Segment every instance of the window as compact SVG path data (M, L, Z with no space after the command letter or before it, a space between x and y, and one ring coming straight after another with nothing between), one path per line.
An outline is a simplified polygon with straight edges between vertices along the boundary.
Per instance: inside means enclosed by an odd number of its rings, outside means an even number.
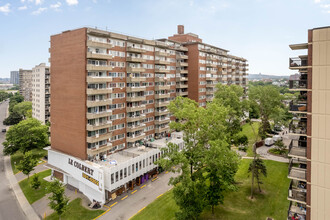
M111 177L111 184L115 183L114 182L114 174L112 172Z
M132 168L132 174L133 174L135 170L134 167L135 165L133 163Z
M131 166L128 166L128 176L130 176L131 172Z
M138 163L136 163L136 173L138 170Z
M145 158L143 161L143 168L145 168Z
M118 182L118 170L116 173L116 182Z
M124 168L124 178L128 177L127 176L127 168Z

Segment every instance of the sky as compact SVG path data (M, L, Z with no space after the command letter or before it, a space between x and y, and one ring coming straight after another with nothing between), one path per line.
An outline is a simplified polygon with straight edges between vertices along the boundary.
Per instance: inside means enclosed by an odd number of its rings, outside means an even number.
M307 30L317 27L330 26L330 0L0 0L0 77L10 77L10 71L22 68L29 69L43 62L47 63L50 56L48 51L50 36L68 30L83 27L95 27L115 32L148 39L166 38L176 33L178 24L184 25L186 33L191 32L199 35L203 42L229 50L231 54L249 59L249 74L257 73L279 75L289 75L294 73L288 69L289 57L306 54L306 51L291 51L288 45L290 44L307 42Z

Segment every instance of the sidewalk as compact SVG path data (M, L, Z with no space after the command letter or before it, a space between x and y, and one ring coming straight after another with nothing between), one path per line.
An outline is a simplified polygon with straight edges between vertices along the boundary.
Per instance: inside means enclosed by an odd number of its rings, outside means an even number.
M31 220L35 220L40 219L34 210L25 197L12 171L11 163L10 161L10 157L5 155L4 160L6 175L9 181L10 185L10 187L13 191L18 201L20 206L21 206L22 210L27 218L27 219Z
M34 175L34 173L38 173L43 171L46 170L50 169L44 166L47 165L47 161L46 163L42 163L37 165L34 170L34 172L33 170L30 174L30 176ZM17 173L16 172L15 176L17 180L17 182L19 182L27 178L27 175L26 175L21 172Z

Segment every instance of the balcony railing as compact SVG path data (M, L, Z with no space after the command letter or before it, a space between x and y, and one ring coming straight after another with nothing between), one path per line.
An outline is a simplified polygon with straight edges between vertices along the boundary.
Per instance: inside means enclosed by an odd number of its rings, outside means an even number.
M299 159L294 161L292 158L290 161L288 172L288 177L289 179L293 179L302 181L306 181L307 173L307 166L306 161L300 160ZM298 166L296 166L297 164L298 163ZM296 161L297 163L295 163Z
M292 220L294 218L291 218L296 216L301 218L299 219L306 219L306 205L295 202L290 202L289 208L288 211L288 220Z
M305 80L290 80L289 83L289 89L298 89L296 90L303 89L307 89L308 82L307 79Z
M290 157L304 158L304 160L307 156L307 141L305 140L291 140L291 142L289 146L289 150L288 155Z
M307 100L299 100L297 101L291 101L290 104L290 111L303 112L307 112Z
M307 61L307 57L305 58L295 57L293 58L289 58L289 64L290 68L294 68L296 67L298 68L303 67L307 67L308 62Z
M301 203L306 203L306 196L307 188L306 190L307 185L306 182L303 182L295 180L291 180L290 186L288 192L288 200L295 201Z
M290 124L289 125L289 133L298 134L307 134L307 118L300 118L300 120L292 120Z

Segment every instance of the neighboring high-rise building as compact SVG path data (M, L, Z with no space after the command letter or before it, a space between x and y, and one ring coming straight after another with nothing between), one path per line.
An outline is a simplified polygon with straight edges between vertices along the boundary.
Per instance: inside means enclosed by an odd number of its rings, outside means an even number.
M20 93L24 98L25 101L32 101L32 70L27 70L19 69L19 88Z
M299 79L290 79L290 89L299 93L297 99L292 101L290 105L290 110L294 115L293 119L289 127L289 132L293 138L289 147L289 156L291 157L288 176L291 180L288 197L290 203L288 215L288 219L292 219L293 216L300 217L299 219L325 220L329 218L327 212L330 207L330 100L330 27L312 29L308 31L308 43L290 45L291 50L308 50L305 54L295 58L290 58L290 69L297 71L300 75Z
M50 117L50 74L49 67L47 67L45 63L41 63L40 65L35 66L32 70L32 116L37 119L43 123L47 123L49 121Z
M198 35L191 33L184 34L184 25L178 25L178 33L168 38L171 40L182 43L184 47L188 48L187 59L185 59L178 57L177 67L179 67L178 71L180 71L180 67L187 66L188 74L188 80L189 93L188 97L198 102L200 106L205 106L207 101L212 101L214 97L215 87L218 82L226 85L235 84L243 87L245 94L247 89L247 75L248 65L246 59L228 54L229 51L209 44L203 43L202 39L200 39Z
M19 85L19 71L11 71L10 74L10 83L16 85L14 84Z

